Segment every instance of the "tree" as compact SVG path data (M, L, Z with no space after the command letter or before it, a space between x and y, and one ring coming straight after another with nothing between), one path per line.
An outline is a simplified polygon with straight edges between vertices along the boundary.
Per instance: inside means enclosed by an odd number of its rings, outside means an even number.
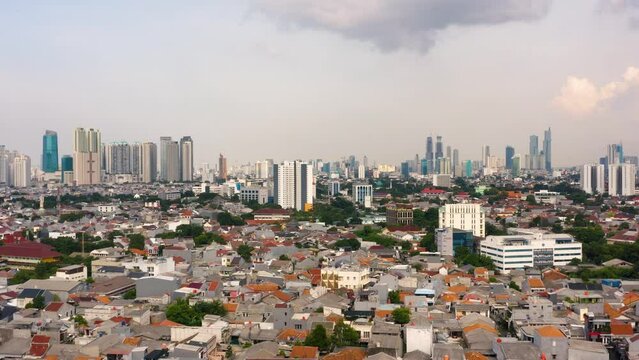
M335 346L341 347L348 346L355 346L359 345L360 335L358 331L357 331L349 325L340 320L335 326L332 333L331 338L331 343Z
M198 312L204 315L216 315L223 316L227 314L227 311L222 302L218 300L212 301L205 301L199 302L193 305L193 308Z
M170 304L165 311L167 319L187 326L201 326L202 314L197 311L189 305L187 300L183 299L177 299L174 303Z
M284 261L288 261L291 259L285 254L283 254L279 256L279 260Z
M240 217L231 215L230 213L226 212L222 212L217 215L217 219L218 223L222 226L239 226L244 225L246 224L244 220Z
M396 324L400 324L402 325L408 323L410 320L410 311L408 308L400 307L395 309L392 313L392 317L393 319Z
M129 249L135 249L144 250L145 246L145 240L143 235L135 233L136 234L130 234L126 237L129 239Z
M330 350L330 346L331 344L325 328L321 325L316 325L308 335L305 340L304 343L305 346L314 346L318 348L322 352L326 352Z
M243 244L238 247L237 252L246 262L250 262L253 249L253 248L245 244Z
M29 303L24 307L27 308L33 308L40 309L40 310L44 309L46 305L45 303L45 299L43 296L39 295L38 295Z
M136 289L132 289L128 291L123 295L123 299L128 300L132 300L136 299L137 295L136 293Z
M73 319L74 323L79 327L87 327L88 325L88 323L86 319L81 315L76 315Z
M528 195L526 198L526 202L530 205L537 205L536 199L535 199L534 195Z
M436 249L436 245L434 236L434 232L430 231L422 238L422 239L419 244L420 247L423 247L430 251L435 251Z
M187 224L181 224L183 225L179 225L176 229L176 234L180 237L188 237L193 238L203 233L204 232L203 227L197 225Z
M391 304L399 304L401 303L399 291L398 291L393 290L388 292L388 298Z
M350 249L354 251L358 250L361 246L361 243L356 239L340 239L333 244L333 248L337 249L341 248Z
M521 291L520 287L513 281L510 281L509 285L507 286L510 288L514 290Z

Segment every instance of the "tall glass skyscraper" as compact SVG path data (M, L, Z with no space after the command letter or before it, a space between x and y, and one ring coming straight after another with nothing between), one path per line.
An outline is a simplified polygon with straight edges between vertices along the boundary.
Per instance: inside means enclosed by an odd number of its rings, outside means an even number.
M55 172L59 170L58 161L58 147L57 134L55 131L47 130L46 131L43 137L43 143L42 164L41 164L43 172L50 173Z
M507 146L506 147L505 154L506 158L505 159L506 165L506 169L513 169L513 158L515 154L515 152L514 147L513 147L509 145Z
M551 134L551 130L549 127L548 130L544 132L543 150L544 152L545 167L546 171L551 172L552 170L552 151L551 140L552 142Z

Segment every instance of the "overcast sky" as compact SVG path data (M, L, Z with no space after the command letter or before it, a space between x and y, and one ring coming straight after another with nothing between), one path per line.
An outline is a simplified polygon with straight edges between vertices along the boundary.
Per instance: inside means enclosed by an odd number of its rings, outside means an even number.
M606 143L623 142L626 154L639 154L639 0L394 0L130 1L0 1L0 144L30 154L35 165L40 163L41 138L46 128L59 132L60 154L70 154L74 127L99 127L104 141L159 141L159 136L193 136L196 162L216 162L220 151L229 157L229 165L271 157L277 160L318 158L334 160L353 154L381 162L396 163L423 154L427 135L443 135L444 143L460 150L461 159L479 159L483 143L502 157L505 145L514 144L517 153L527 154L528 136L552 127L554 166L565 166L594 161L605 152Z

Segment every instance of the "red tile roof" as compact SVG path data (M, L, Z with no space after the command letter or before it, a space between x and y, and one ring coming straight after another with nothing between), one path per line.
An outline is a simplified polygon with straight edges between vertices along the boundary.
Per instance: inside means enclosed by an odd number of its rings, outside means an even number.
M56 258L62 255L58 252L53 250L51 246L44 244L33 242L25 242L27 243L15 244L10 244L0 247L0 256L22 257L31 258L41 259L50 258Z
M61 302L52 302L43 310L47 311L56 312L60 310L60 308L65 304Z

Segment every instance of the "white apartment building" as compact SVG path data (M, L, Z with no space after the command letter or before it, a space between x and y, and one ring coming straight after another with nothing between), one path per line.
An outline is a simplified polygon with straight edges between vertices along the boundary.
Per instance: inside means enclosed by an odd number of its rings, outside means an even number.
M175 263L172 257L166 257L149 259L145 259L141 257L137 257L130 261L121 263L121 266L129 270L146 272L151 276L157 276L169 272L175 271Z
M537 203L546 204L555 204L557 203L559 199L560 193L547 190L543 189L545 190L540 190L536 192L534 192L534 196L535 200Z
M605 193L605 169L603 164L584 164L581 170L580 179L580 186L582 190L589 194L594 194L595 192L601 194Z
M321 269L321 286L334 290L342 288L357 290L362 289L364 285L370 282L369 276L370 272L368 268L363 268L351 266L344 266L339 268L330 267Z
M13 160L13 186L18 187L31 187L31 162L29 156L25 155L17 155Z
M91 129L77 128L74 133L73 171L74 179L76 185L91 185L101 183L102 169L101 144L101 134L99 130Z
M354 203L364 206L366 208L370 208L372 205L373 193L373 189L372 185L368 184L360 184L354 183L352 189L352 198Z
M276 203L285 209L293 208L299 211L305 211L312 206L315 196L315 181L312 170L312 165L299 161L290 162L286 161L279 164L273 164L274 199Z
M259 186L250 186L246 187L242 187L240 190L240 200L243 202L247 202L254 201L260 204L266 204L268 201L268 188Z
M550 234L536 233L528 235L488 236L485 240L481 241L480 248L480 254L490 257L499 271L507 273L514 269L522 269L529 267L566 266L573 258L582 259L582 244L574 239L570 234Z
M439 208L439 228L453 228L472 231L474 236L485 237L485 213L479 204L447 204L444 206Z
M636 169L635 164L625 163L623 164L613 164L609 165L609 170L608 193L612 196L635 196Z

